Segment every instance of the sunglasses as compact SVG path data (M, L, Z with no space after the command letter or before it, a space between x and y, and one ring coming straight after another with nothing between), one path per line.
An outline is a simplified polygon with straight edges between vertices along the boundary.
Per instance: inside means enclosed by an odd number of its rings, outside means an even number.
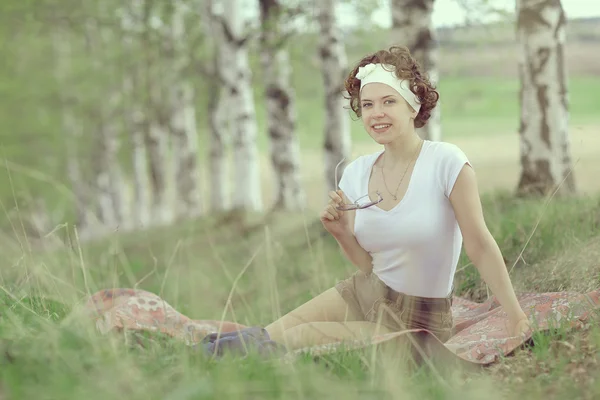
M346 203L342 203L335 208L342 211L348 211L360 209L365 209L373 206L383 201L383 199L379 191L376 191L378 198L374 201L370 199L369 194L367 194L359 198L353 203L350 204ZM341 164L345 161L345 157L335 166L335 182L336 192L339 191L338 180L338 169Z

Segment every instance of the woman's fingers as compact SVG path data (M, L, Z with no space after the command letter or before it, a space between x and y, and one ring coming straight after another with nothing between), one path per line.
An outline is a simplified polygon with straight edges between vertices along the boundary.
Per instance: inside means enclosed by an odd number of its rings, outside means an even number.
M341 190L337 192L333 191L330 191L329 194L329 198L334 202L337 204L341 204L343 201L342 193Z
M327 210L336 220L339 219L340 215L340 211L337 210L335 205L331 204L327 207Z
M321 219L324 220L333 221L336 219L329 211L325 210L321 213Z

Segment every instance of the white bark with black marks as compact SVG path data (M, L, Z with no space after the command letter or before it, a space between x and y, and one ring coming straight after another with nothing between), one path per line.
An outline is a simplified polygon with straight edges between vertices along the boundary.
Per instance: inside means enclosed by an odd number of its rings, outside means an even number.
M521 112L519 134L520 134L521 174L517 191L522 194L544 195L554 190L566 178L559 192L566 194L575 192L575 180L571 170L572 166L570 142L568 128L568 95L564 48L566 33L566 17L560 0L517 0L517 34L520 47L519 72L521 82L520 97Z
M392 44L406 46L425 71L433 85L437 86L439 80L438 61L438 48L435 30L432 23L432 17L435 0L392 0L391 4L392 22ZM416 130L421 138L439 142L442 136L441 127L441 118L440 101L431 112L431 116L425 126Z
M211 94L208 99L208 146L209 204L210 210L220 212L228 210L230 206L229 195L230 186L227 171L227 159L226 154L227 142L231 135L230 121L229 117L232 110L229 104L228 89L225 84L227 72L231 67L228 63L234 59L229 47L223 45L225 38L223 26L220 22L222 17L215 15L212 0L204 0L201 16L205 37L211 37L213 52L213 57L205 67L206 78L209 82Z
M132 162L132 176L133 192L131 204L131 228L145 228L151 224L150 214L151 192L148 173L148 160L144 141L145 131L148 127L147 114L144 110L142 87L140 76L143 70L140 61L126 58L123 61L123 93L126 100L122 106L124 123L131 150ZM144 5L143 0L134 0L119 10L121 22L123 48L126 54L133 54L138 49L136 40L144 28Z
M148 128L145 132L144 140L148 156L152 194L152 201L151 212L153 224L167 224L172 222L173 218L173 214L170 208L169 195L169 189L167 185L169 151L168 146L168 132L162 119L156 115L148 119ZM150 110L161 114L159 103L160 95L157 94L158 88L150 88L151 105ZM149 84L153 86L157 84L153 83Z
M225 84L228 89L228 108L231 112L233 153L234 165L234 184L232 196L232 208L240 210L260 212L263 208L257 141L257 125L252 84L252 75L249 63L248 45L249 37L246 31L245 21L240 10L240 0L223 0L224 8L227 12L226 16L221 19L225 39L222 45L227 49L225 53L232 56L232 60L223 59L221 65L226 69L223 71Z
M274 193L275 199L273 209L296 210L304 207L306 200L301 180L300 167L300 151L296 131L296 121L295 94L291 82L291 66L285 40L286 31L285 23L282 19L282 6L278 0L260 0L262 34L261 39L261 59L262 71L265 87L265 97L267 112L267 126L270 142L270 155L275 181Z
M338 181L345 167L350 160L351 143L349 115L346 109L348 103L344 96L344 81L347 71L347 58L342 35L336 20L335 8L338 1L332 0L322 0L320 4L319 13L320 36L319 47L321 66L325 95L325 139L324 143L325 157L325 178L327 191L335 190L336 185L335 178L335 167L343 158L347 159L340 166L338 172Z
M170 115L170 131L172 136L173 154L175 165L175 175L176 193L175 208L178 218L195 217L201 214L201 205L199 189L200 179L200 173L198 161L198 134L196 126L196 111L194 103L195 92L189 76L190 60L188 47L186 42L185 9L179 0L174 2L169 29L169 61L172 80L169 90L169 98L171 106Z
M164 71L160 64L164 62L160 55L161 51L150 38L152 29L151 22L154 11L151 7L151 3L145 2L144 19L144 28L142 38L142 42L145 54L144 87L146 102L145 108L147 116L144 140L148 158L152 196L151 211L151 220L153 225L160 224L160 225L169 224L173 221L174 214L171 208L169 188L167 178L171 171L169 160L169 108L165 101L167 95L162 78Z

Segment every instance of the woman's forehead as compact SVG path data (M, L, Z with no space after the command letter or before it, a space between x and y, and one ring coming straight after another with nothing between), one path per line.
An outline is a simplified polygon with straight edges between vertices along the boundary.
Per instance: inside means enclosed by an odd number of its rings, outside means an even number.
M361 100L377 100L387 96L397 96L398 92L390 86L383 83L377 83L370 83L364 86L361 92Z

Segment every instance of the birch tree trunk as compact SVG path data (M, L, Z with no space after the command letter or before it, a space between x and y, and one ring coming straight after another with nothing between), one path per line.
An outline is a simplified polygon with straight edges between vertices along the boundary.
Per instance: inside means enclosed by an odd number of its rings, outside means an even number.
M127 65L123 69L123 90L127 103L123 104L123 114L132 154L133 201L131 207L132 225L143 228L150 226L150 192L148 172L148 161L144 142L145 130L148 126L141 102L142 98L140 76L141 69L139 62L127 59L123 62ZM143 0L135 0L122 10L121 23L125 53L132 54L137 50L135 39L144 28L143 21Z
M132 216L135 226L143 228L150 226L152 222L150 218L150 192L148 172L148 162L144 139L145 135L144 129L147 127L142 112L137 106L133 106L128 120L130 144L132 149L133 179L133 202Z
M169 188L167 180L169 168L168 116L169 110L165 109L163 102L165 97L162 86L161 74L162 70L159 64L163 61L154 43L150 39L151 29L151 20L153 16L153 1L146 0L144 4L144 23L143 44L146 53L145 82L147 122L147 126L144 139L148 157L152 195L151 215L153 224L170 224L174 218L170 207Z
M572 167L570 143L568 128L568 99L567 78L564 51L566 18L560 0L517 0L517 35L521 50L521 56L519 62L519 72L521 83L520 97L521 111L519 132L521 145L521 175L517 190L519 194L543 195L554 190L565 179L558 193L573 193L576 189Z
M207 110L209 114L208 120L209 140L208 150L209 154L209 174L210 210L219 212L228 210L230 206L228 194L230 188L227 171L226 145L231 133L227 113L232 110L229 106L228 91L226 84L226 76L222 73L228 69L227 61L231 62L233 58L228 47L223 45L225 41L224 25L218 22L214 12L212 0L204 0L201 15L205 36L212 38L213 57L204 70L209 82L211 96L209 96Z
M240 11L241 7L241 0L223 0L224 8L227 12L227 17L222 19L226 39L222 45L227 48L226 52L234 56L231 63L222 62L228 93L229 107L234 113L232 120L233 128L234 185L232 199L234 209L260 212L263 208L259 164L259 155L256 141L257 137L257 126L252 85L252 76L248 56L248 48L249 36L244 36L245 22Z
M99 210L99 219L108 229L117 229L121 220L119 199L117 191L120 183L116 173L118 162L117 158L118 144L116 137L116 132L110 122L108 123L101 117L103 121L98 122L98 127L95 133L97 135L95 143L96 147L93 153L95 157L94 161L96 168L96 185L98 190L97 194Z
M281 17L282 7L278 0L260 0L262 30L261 43L261 62L265 85L265 94L267 109L267 123L270 141L270 154L275 180L275 196L274 209L294 210L305 206L306 200L300 177L300 151L296 133L296 121L295 94L290 81L291 67L284 37L285 33L284 22Z
M92 123L96 123L95 141L96 149L92 152L96 169L96 180L98 207L98 215L101 222L107 229L117 229L121 223L125 222L127 215L125 204L124 187L117 154L119 149L118 130L116 124L115 112L119 104L119 91L110 84L97 100L104 98L103 101L96 101L91 107ZM115 72L107 68L104 57L104 32L96 20L86 23L86 40L89 54L92 59L92 65L95 73L99 76L105 76L104 72Z
M391 0L392 12L392 36L394 44L406 46L427 73L432 84L437 85L439 81L439 73L437 65L438 53L436 35L432 22L432 15L435 0ZM424 127L416 129L417 133L424 139L435 141L441 141L441 117L440 102L431 112L431 116Z
M345 159L338 169L338 181L341 176L344 168L350 160L351 142L349 119L344 107L348 104L343 95L344 88L343 84L347 70L347 58L340 30L336 21L335 7L337 3L335 0L321 0L319 14L320 36L319 47L325 95L325 139L324 143L325 157L325 175L327 192L335 189L338 182L335 182L335 167L344 157Z
M184 22L185 11L180 0L172 4L173 9L170 28L169 59L172 60L171 69L173 80L170 86L170 129L172 137L173 151L173 156L175 163L175 177L177 192L177 198L176 202L177 218L195 217L201 214L201 206L199 189L200 175L198 160L198 134L196 124L196 118L194 102L194 89L189 79L190 58L188 53L186 33Z

